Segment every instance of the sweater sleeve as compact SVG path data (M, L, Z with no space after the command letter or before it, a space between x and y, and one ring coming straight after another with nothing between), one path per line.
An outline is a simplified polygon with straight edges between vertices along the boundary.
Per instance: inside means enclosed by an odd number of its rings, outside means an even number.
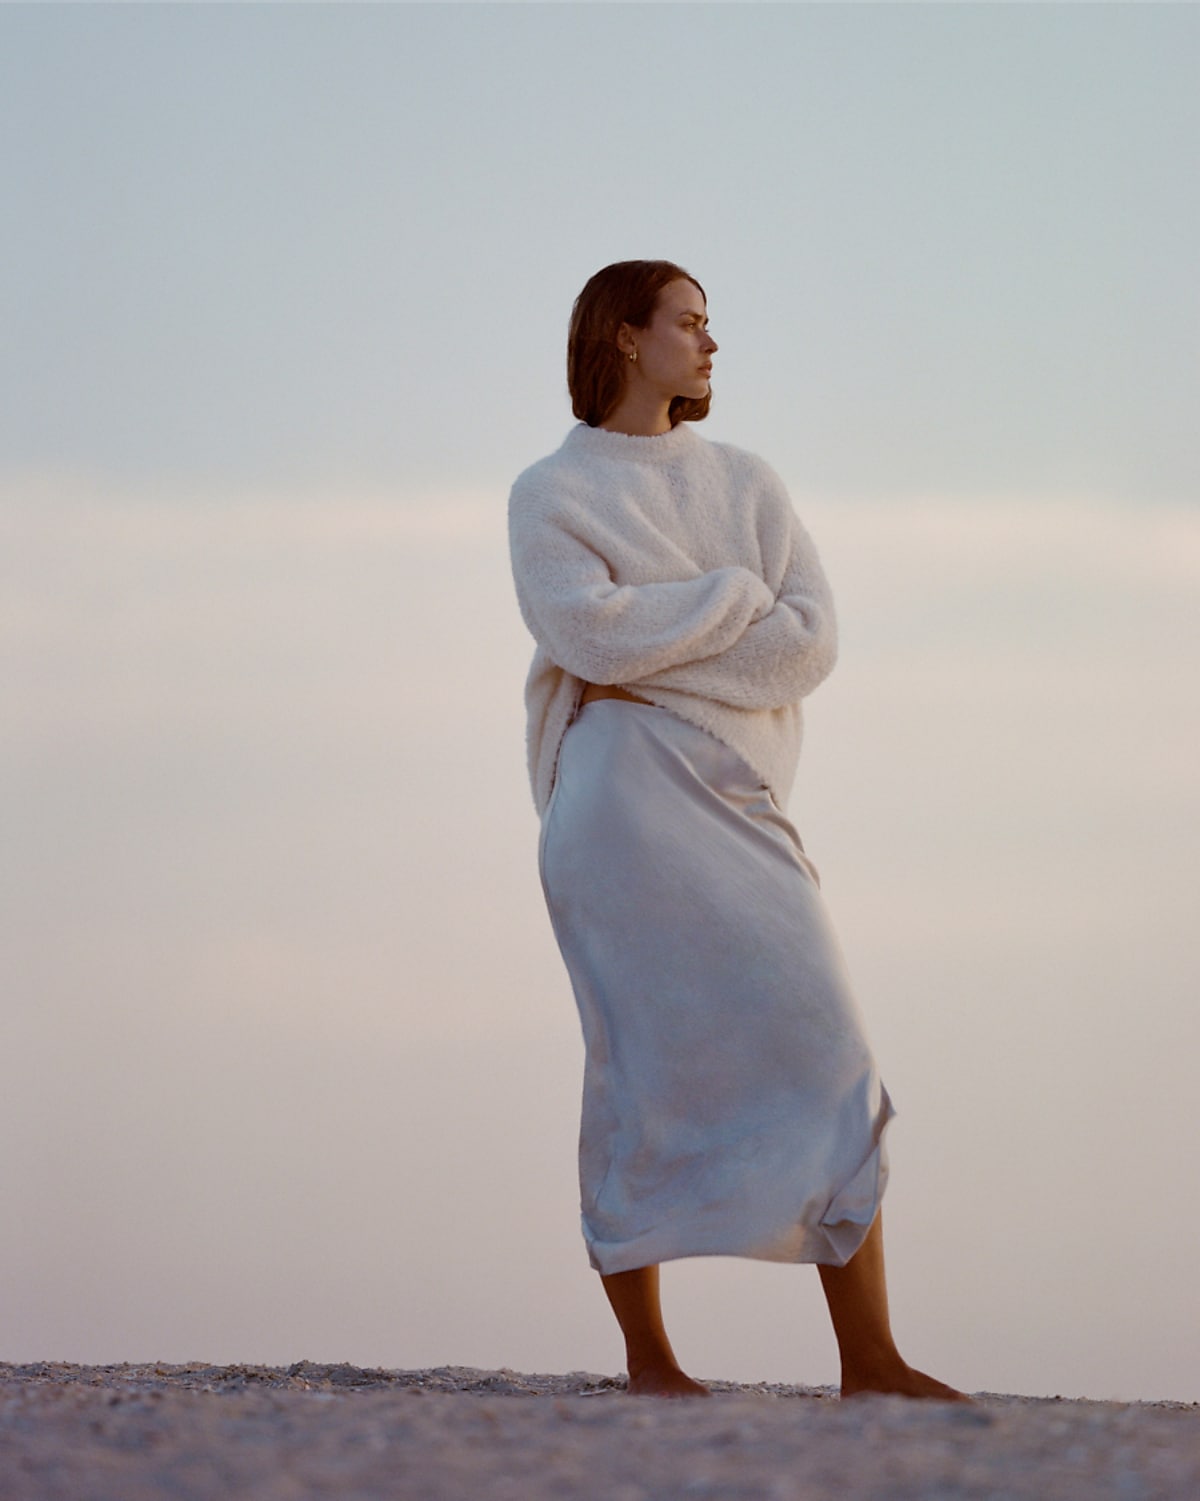
M837 656L836 622L831 593L814 546L799 520L792 514L789 554L780 589L769 612L749 625L735 642L707 659L674 665L642 677L631 687L664 688L696 694L735 708L748 710L777 709L800 700L814 690L832 670Z
M514 506L510 509L511 554L518 599L527 625L555 663L579 679L599 684L632 684L672 668L720 655L736 642L753 620L773 610L773 593L758 575L742 566L731 566L672 581L617 585L605 560L568 518L543 509Z

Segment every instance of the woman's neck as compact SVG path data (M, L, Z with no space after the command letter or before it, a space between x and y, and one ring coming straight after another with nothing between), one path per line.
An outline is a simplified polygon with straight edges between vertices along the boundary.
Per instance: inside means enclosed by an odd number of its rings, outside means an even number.
M609 416L599 426L605 430L632 436L659 436L671 431L670 412L670 400L665 401L650 391L627 390Z

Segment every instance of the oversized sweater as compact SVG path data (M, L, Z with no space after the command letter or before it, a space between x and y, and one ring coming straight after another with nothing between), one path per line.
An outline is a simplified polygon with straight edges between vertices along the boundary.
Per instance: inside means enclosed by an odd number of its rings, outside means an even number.
M836 659L836 630L831 595L812 543L793 511L785 487L770 467L751 453L703 438L686 422L659 436L631 436L578 424L557 451L523 471L512 488L509 505L511 557L520 611L537 644L526 687L529 767L536 807L544 813L553 790L559 747L587 683L622 686L718 737L743 758L784 806L795 776L802 731L801 700L828 675Z

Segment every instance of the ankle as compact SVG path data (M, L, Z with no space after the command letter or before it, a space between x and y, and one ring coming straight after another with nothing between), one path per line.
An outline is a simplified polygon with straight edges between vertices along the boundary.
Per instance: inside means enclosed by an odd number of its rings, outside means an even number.
M648 1377L682 1374L682 1370L671 1351L664 1352L641 1352L637 1354L627 1353L626 1370L630 1379L636 1381Z
M843 1383L849 1378L857 1383L865 1379L886 1378L898 1375L907 1370L907 1365L895 1344L888 1339L883 1341L860 1344L851 1349L839 1351Z

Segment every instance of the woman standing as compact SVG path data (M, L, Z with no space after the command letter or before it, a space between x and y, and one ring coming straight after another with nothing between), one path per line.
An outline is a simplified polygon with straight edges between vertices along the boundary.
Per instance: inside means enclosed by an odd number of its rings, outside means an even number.
M658 1266L665 1259L718 1254L818 1263L841 1354L843 1395L869 1390L951 1399L960 1395L903 1362L890 1335L879 1208L888 1172L883 1136L891 1114L818 890L818 877L784 811L801 745L801 700L829 674L837 652L832 600L814 550L773 470L750 453L702 439L691 425L708 415L714 342L701 285L669 261L628 261L606 267L587 282L572 311L567 373L577 425L558 450L520 475L510 497L510 540L519 607L537 645L527 685L529 764L542 827L539 857L548 908L579 1007L586 1048L580 1162L584 1238L626 1340L630 1392L677 1395L705 1393L677 1364L661 1319Z

